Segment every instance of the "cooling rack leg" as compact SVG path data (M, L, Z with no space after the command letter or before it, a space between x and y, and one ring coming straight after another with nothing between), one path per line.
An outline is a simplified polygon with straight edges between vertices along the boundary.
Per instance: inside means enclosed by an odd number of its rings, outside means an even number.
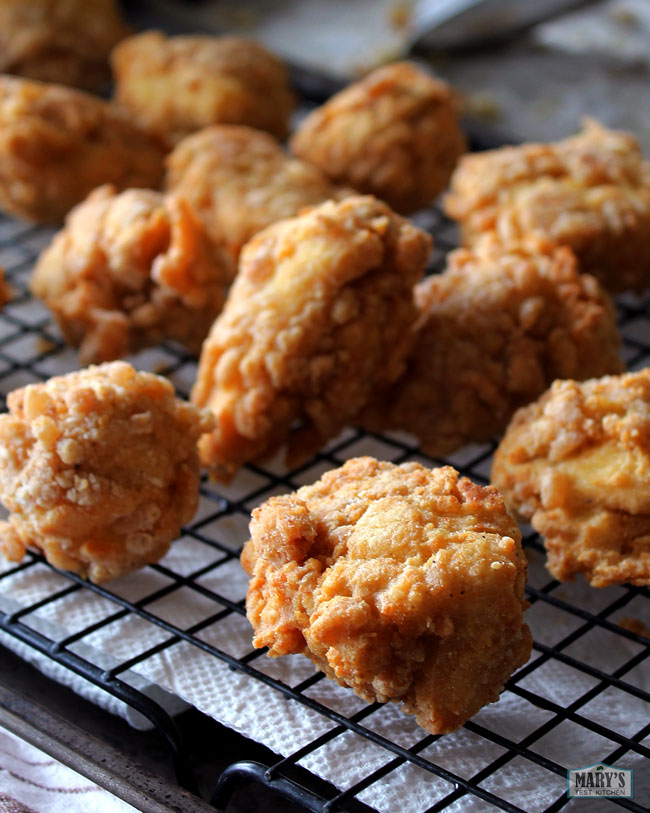
M260 763L249 761L241 761L232 764L222 772L210 803L220 811L225 811L238 785L243 782L253 782L258 783L277 793L285 799L301 806L307 811L315 813L320 813L324 810L325 800L311 793L301 786L287 779L280 777L274 778L269 775L267 767Z
M169 783L65 719L51 712L0 682L0 725L20 738L38 748L132 806L142 813L170 813L174 811L185 811L195 813L215 813L213 808L189 792Z

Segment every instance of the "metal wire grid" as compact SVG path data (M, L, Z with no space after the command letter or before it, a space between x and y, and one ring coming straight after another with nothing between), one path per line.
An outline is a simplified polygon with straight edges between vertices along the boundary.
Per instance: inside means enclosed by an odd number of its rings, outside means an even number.
M608 598L597 610L565 596L566 588L546 576L526 586L532 614L541 606L571 620L572 628L556 640L535 638L532 659L509 680L506 692L526 702L544 713L544 720L529 727L522 739L508 735L474 717L463 729L484 745L490 756L479 769L464 775L437 754L440 738L426 734L407 746L384 736L371 724L382 705L365 705L349 716L310 697L308 691L325 677L319 672L290 687L261 668L263 651L251 649L238 657L200 637L201 631L245 613L242 601L205 586L202 579L237 559L238 551L215 530L221 519L233 518L243 522L252 507L279 490L291 490L374 443L395 463L418 456L417 446L402 435L375 436L350 429L326 449L300 468L285 473L273 464L247 466L249 484L243 493L228 495L204 480L201 487L203 509L183 536L210 551L209 560L187 573L163 562L150 567L167 583L133 601L108 588L89 584L73 574L61 574L61 586L25 607L0 613L0 629L142 712L166 737L174 757L179 783L192 790L195 786L178 731L167 711L128 683L126 673L181 642L187 642L326 718L333 727L271 766L239 762L223 772L212 801L223 808L239 780L259 781L313 811L370 810L364 799L374 786L409 766L423 772L435 788L427 811L462 810L471 802L484 804L484 809L557 811L569 803L564 785L567 769L582 766L561 764L540 742L566 725L577 726L583 734L600 736L607 743L599 760L613 765L633 755L650 758L650 692L634 678L634 669L648 665L650 639L632 629L648 630L620 622L622 613L650 607L648 588L627 586L600 593ZM16 295L0 316L0 388L3 393L76 365L76 357L64 343L45 309L31 298L25 286L39 250L50 238L52 232L5 219L0 220L0 262ZM295 784L296 765L319 749L334 746L352 734L381 748L386 761L341 790L317 781ZM74 646L115 621L134 616L164 633L163 639L109 668L101 668ZM45 608L81 591L108 601L110 609L97 620L62 638L49 635L32 620ZM650 297L623 296L617 302L626 363L632 369L650 365ZM564 705L527 688L527 678L557 664L591 680L591 687ZM173 343L136 356L135 363L170 377L184 397L193 377L195 362ZM209 602L213 611L196 623L183 628L155 610L157 601L187 588ZM540 787L549 782L557 791L551 803L522 809L508 788L519 767L524 764L538 772ZM634 643L637 652L620 663L608 663L607 652L598 652L596 659L576 657L571 648L594 631ZM494 445L486 444L433 463L449 462L476 482L486 483ZM434 233L437 246L431 270L439 270L455 239L454 228L437 209L423 213L418 221ZM610 717L615 692L616 702L641 701L646 712L617 730ZM23 562L0 573L0 585L17 574L52 570L39 555L29 553ZM531 531L523 539L532 560L543 558L543 544ZM611 799L608 804L644 812L650 799ZM604 712L593 714L594 701Z

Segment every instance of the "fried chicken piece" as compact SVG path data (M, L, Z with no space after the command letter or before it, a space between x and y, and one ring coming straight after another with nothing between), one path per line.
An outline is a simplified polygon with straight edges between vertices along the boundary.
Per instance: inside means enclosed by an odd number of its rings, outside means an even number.
M202 225L186 201L151 190L133 189L117 194L114 187L107 185L97 189L68 215L65 226L40 256L30 284L32 292L50 307L68 342L79 347L81 364L113 360L166 339L177 340L198 356L204 338L222 307L235 270L231 257L209 240Z
M216 243L224 245L236 259L244 244L263 228L279 220L297 215L304 207L313 206L340 194L317 167L287 155L278 142L270 135L244 126L215 125L185 138L166 159L167 171L166 188L185 197L201 217L211 237Z
M368 457L354 459L293 494L273 497L252 513L251 538L242 552L242 564L251 577L247 597L247 615L254 629L254 647L268 646L271 657L302 652L326 674L370 702L399 702L429 732L440 735L458 728L484 705L497 700L506 680L531 654L531 634L523 620L526 559L520 544L521 534L495 488L478 486L449 467L430 470L413 461L398 466Z
M492 482L504 495L508 505L544 536L548 555L547 568L560 581L571 580L581 572L594 588L627 582L638 585L650 585L650 368L638 372L580 382L558 381L536 402L517 412L494 458Z
M429 236L390 210L385 204L369 196L325 203L296 218L278 222L258 234L242 251L239 271L224 308L204 344L192 398L198 406L209 406L217 418L217 428L200 442L201 460L215 477L229 479L242 463L264 456L289 440L288 458L291 463L307 458L363 407L375 387L384 387L399 377L412 342L410 328L417 314L411 290L420 277L432 245Z
M467 443L485 441L504 430L517 408L537 398L558 377L586 378L620 372L625 368L619 356L620 339L612 300L591 275L579 275L575 258L570 249L532 238L504 245L493 235L487 235L472 249L460 249L449 254L446 272L426 279L416 287L416 302L421 313L416 328L416 344L404 375L361 415L360 422L371 430L404 429L418 436L423 451L433 457L448 454Z
M112 183L121 190L130 187L158 187L163 171L163 150L153 138L142 131L117 107L92 95L64 87L4 76L0 80L0 205L7 212L39 222L59 223L68 211L96 187L104 183Z
M29 0L25 3L14 0L0 0L0 72L14 74L37 80L62 84L89 90L98 89L110 76L108 58L111 48L130 31L124 22L117 0Z
M552 144L527 144L464 156L454 174L445 203L446 212L461 223L464 241L470 245L482 232L496 229L504 239L516 239L528 234L541 236L571 247L578 258L581 270L593 274L612 292L632 289L641 291L650 285L650 162L644 160L637 142L630 134L608 130L592 120L586 120L583 131L573 137Z
M397 211L406 214L428 205L446 186L459 157L466 150L466 143L458 122L458 114L450 87L409 63L397 63L377 69L360 81L350 85L308 116L299 127L291 140L291 148L296 155L320 167L335 183L349 186L361 192L371 193L384 200Z
M283 138L288 134L289 119L295 104L295 97L290 89L287 69L279 59L254 41L237 37L185 36L167 37L159 31L148 31L125 40L114 50L111 58L116 81L115 99L129 109L145 127L162 135L172 144L193 132L211 124L224 123L248 125Z
M29 385L8 395L9 413L0 415L0 498L10 511L9 521L0 524L0 550L9 561L20 561L27 547L42 551L51 564L101 583L157 560L165 554L183 524L192 518L198 503L199 468L196 445L198 437L213 426L211 415L175 398L171 383L154 374L137 372L125 362L115 362Z

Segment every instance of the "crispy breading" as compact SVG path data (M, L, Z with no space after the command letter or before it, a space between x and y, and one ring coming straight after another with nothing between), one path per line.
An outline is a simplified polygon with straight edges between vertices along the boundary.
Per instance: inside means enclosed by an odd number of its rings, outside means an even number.
M385 204L369 196L324 203L296 218L275 223L254 237L242 251L239 272L223 309L204 344L192 398L197 405L210 407L217 419L217 428L200 442L201 460L215 477L229 478L242 463L263 456L289 440L288 458L292 463L306 458L343 427L364 405L375 387L386 387L400 375L412 341L410 328L417 314L411 290L422 274L431 245L429 236L390 210Z
M532 635L523 620L526 559L520 544L521 534L495 488L477 486L450 467L429 470L417 463L392 464L368 457L354 459L293 494L273 497L252 513L251 538L242 552L242 563L251 577L247 597L247 615L254 629L254 647L269 646L269 655L306 654L324 673L370 702L398 701L430 733L441 734L458 728L484 705L497 700L507 678L529 658Z
M140 129L117 107L97 97L69 88L6 76L0 78L0 204L6 212L40 222L59 223L68 211L96 187L104 183L112 183L121 190L130 187L158 187L163 171L163 151L157 141Z
M558 381L536 402L517 412L494 458L492 483L504 493L507 504L544 536L548 555L547 567L561 581L570 580L580 573L596 588L626 582L638 585L650 585L650 368L638 372L589 380L581 383L570 380Z
M143 125L165 137L172 145L193 132L209 125L219 123L242 124L271 132L280 139L288 134L290 116L295 104L295 97L290 89L287 68L277 57L252 40L231 36L218 37L201 35L167 37L159 31L149 31L129 38L116 47L111 58L116 81L115 99L129 109Z
M200 434L210 429L213 423L211 415L175 398L171 382L150 373L137 372L125 362L115 362L33 384L8 394L9 413L0 415L0 498L11 513L7 522L0 523L0 550L9 561L20 561L27 547L42 551L53 566L78 573L98 584L162 558L184 523L192 518L198 503L199 470L196 443Z
M186 201L176 196L166 196L153 190L133 189L117 194L114 187L107 185L97 189L68 215L65 226L40 256L30 284L32 292L51 308L68 342L79 347L81 364L109 361L166 339L177 340L198 356L203 340L223 305L235 268L229 255L210 241L203 226Z
M537 235L571 247L578 258L581 271L593 274L611 291L642 290L650 286L650 162L644 160L637 141L628 133L608 130L592 120L586 120L582 131L573 137L551 144L528 144L469 155L461 160L451 182L451 191L444 200L447 213L461 223L464 241L470 244L483 232L495 229L505 239L516 239L529 234Z
M338 93L322 106L307 116L291 139L291 149L298 156L320 167L335 183L351 187L361 192L371 193L384 200L398 212L407 214L427 205L445 188L457 161L466 148L465 138L459 126L457 109L450 86L407 62L381 67Z
M557 378L585 378L623 371L624 367L619 355L620 340L612 300L591 275L579 275L575 258L570 249L533 238L504 244L491 234L478 241L474 249L460 249L450 253L446 272L427 278L416 287L416 302L421 313L415 329L416 343L404 375L363 412L359 422L372 430L404 429L418 436L422 450L433 457L448 454L466 443L485 441L504 430L516 409L538 397Z
M116 0L6 0L0 0L0 72L14 74L37 80L62 84L89 90L98 89L110 76L108 57L113 46L129 32Z
M270 135L248 127L232 125L214 125L184 139L167 158L166 188L185 197L202 218L211 237L216 243L224 245L236 258L245 243L263 228L279 220L297 215L303 208L318 204L340 194L320 169L299 159L288 156L278 142Z

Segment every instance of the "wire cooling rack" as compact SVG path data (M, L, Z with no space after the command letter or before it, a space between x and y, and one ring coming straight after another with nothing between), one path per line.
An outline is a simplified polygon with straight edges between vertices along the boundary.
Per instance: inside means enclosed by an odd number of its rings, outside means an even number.
M484 709L455 734L439 737L427 734L393 706L367 705L314 670L306 660L294 655L288 670L251 647L244 606L246 581L237 563L251 508L273 494L295 489L352 456L367 453L396 462L420 458L431 464L450 463L478 483L487 483L494 443L468 447L444 460L422 458L413 439L399 433L379 437L350 428L307 464L287 472L277 460L248 467L225 489L202 481L200 511L163 561L101 588L50 567L41 556L30 552L22 563L0 565L0 630L24 652L40 653L42 661L99 688L99 703L113 697L143 715L167 739L181 786L195 787L183 744L167 702L156 699L132 675L141 675L279 753L275 762L235 762L223 772L213 793L212 804L225 809L234 790L243 782L258 782L308 810L554 811L577 805L645 811L650 803L650 595L647 588L624 586L595 590L582 583L562 585L547 576L541 540L529 530L523 537L530 561L527 596L532 605L527 615L534 634L533 657L510 679L499 703ZM31 298L26 287L38 252L51 239L52 231L0 218L0 263L16 295L0 314L0 389L1 393L77 368L77 353L66 346L45 308ZM598 762L634 769L634 799L572 801L567 798L567 769L581 768ZM650 365L650 299L625 295L616 300L626 362L631 370ZM129 359L137 366L168 376L181 396L187 396L197 364L175 344L165 344ZM431 270L439 271L455 241L455 227L435 208L420 214L417 222L435 235L436 247ZM276 736L277 720L263 721L275 706L301 722L294 744ZM185 684L178 676L195 655L201 658Z

